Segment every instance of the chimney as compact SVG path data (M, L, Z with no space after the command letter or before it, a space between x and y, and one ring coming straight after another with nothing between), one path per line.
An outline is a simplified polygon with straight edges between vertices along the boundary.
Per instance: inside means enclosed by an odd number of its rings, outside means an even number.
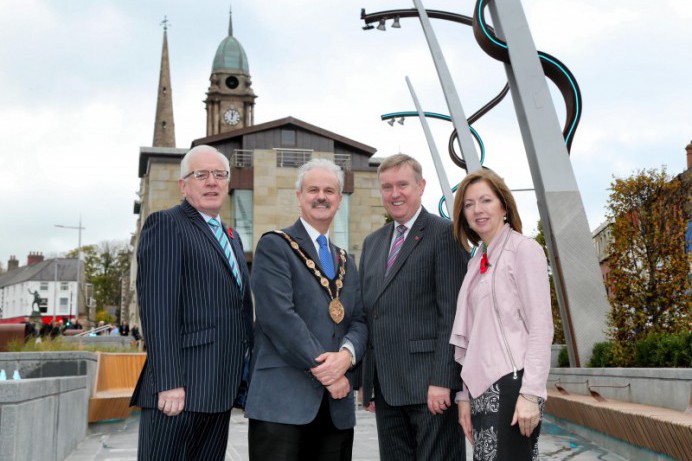
M692 169L692 141L686 146L687 158L687 168L688 170Z
M12 255L8 261L7 266L7 270L8 272L18 268L19 266L19 262L16 258L16 256Z
M27 258L27 266L30 266L38 263L43 262L44 258L43 254L39 252L30 252Z

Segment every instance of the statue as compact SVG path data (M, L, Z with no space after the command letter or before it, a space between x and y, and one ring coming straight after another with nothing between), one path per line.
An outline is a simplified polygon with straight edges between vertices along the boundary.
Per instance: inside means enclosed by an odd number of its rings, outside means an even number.
M39 292L36 290L32 291L28 290L29 294L33 295L32 310L38 311L40 310L40 306L41 298ZM37 309L33 309L35 304Z

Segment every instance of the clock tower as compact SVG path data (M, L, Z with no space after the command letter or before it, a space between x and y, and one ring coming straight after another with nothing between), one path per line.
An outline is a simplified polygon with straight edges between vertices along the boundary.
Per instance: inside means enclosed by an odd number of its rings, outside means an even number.
M214 58L210 80L210 84L205 101L207 116L207 136L219 134L254 125L254 108L256 96L252 88L248 62L245 52L238 40L233 36L232 15L229 19L229 34L219 45Z

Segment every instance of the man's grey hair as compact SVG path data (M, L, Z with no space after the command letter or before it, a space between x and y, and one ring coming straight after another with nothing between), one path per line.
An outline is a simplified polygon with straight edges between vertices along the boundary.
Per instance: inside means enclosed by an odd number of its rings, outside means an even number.
M302 186L303 178L306 173L314 169L323 169L334 174L337 178L339 185L339 194L343 194L344 180L344 173L341 167L337 166L333 161L326 159L316 158L311 160L299 167L296 183L296 190L301 192Z
M223 154L213 147L208 145L200 145L193 148L185 154L181 162L180 167L180 179L183 179L190 171L188 166L191 158L196 155L200 153L208 152L212 152L218 154L223 163L225 170L230 172L230 166L228 158Z

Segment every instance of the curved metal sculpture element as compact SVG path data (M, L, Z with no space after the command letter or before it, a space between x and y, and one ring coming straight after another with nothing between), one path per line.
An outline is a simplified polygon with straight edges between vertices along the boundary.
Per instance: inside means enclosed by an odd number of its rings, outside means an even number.
M481 148L481 158L480 163L483 164L485 148L480 138L471 126L475 122L500 103L509 92L509 83L506 83L502 90L496 96L468 118L468 122L472 135L474 135L479 143ZM456 128L450 136L448 147L449 154L452 160L456 165L465 170L468 171L466 163L462 157L458 155L454 149L454 142L458 135Z
M563 129L563 135L569 153L575 132L580 121L582 105L581 93L577 82L573 74L561 61L547 53L538 50L539 59L545 75L555 84L561 93L565 103L567 115ZM492 28L485 22L485 9L490 0L477 0L474 12L472 24L474 35L478 44L485 53L497 60L510 64L507 44L496 36Z
M451 158L456 165L465 169L466 165L465 161L461 158L458 155L454 150L453 142L456 136L456 129L451 133L448 147L448 151ZM402 112L397 112L381 115L381 119L382 121L400 118L419 117L418 113L414 111L404 111ZM471 133L477 142L480 148L480 163L483 164L485 156L485 146L479 134L474 128L469 126ZM431 112L424 112L426 117L451 122L451 117L448 115ZM469 121L469 125L473 122Z
M483 165L485 158L485 146L479 134L471 125L502 101L509 91L509 85L507 82L502 90L496 96L468 118L469 130L478 143L480 150L480 164ZM453 162L462 169L467 170L467 166L465 160L458 155L454 148L454 144L455 140L458 135L456 129L450 135L448 146L448 152ZM409 111L405 112L398 112L385 114L381 116L381 120L389 120L398 118L419 117L418 113L414 111ZM451 116L432 112L424 112L425 117L443 120L451 122ZM438 203L438 211L441 216L450 219L450 217L444 210L444 205L447 199L443 194ZM456 192L458 184L452 187L452 192Z

